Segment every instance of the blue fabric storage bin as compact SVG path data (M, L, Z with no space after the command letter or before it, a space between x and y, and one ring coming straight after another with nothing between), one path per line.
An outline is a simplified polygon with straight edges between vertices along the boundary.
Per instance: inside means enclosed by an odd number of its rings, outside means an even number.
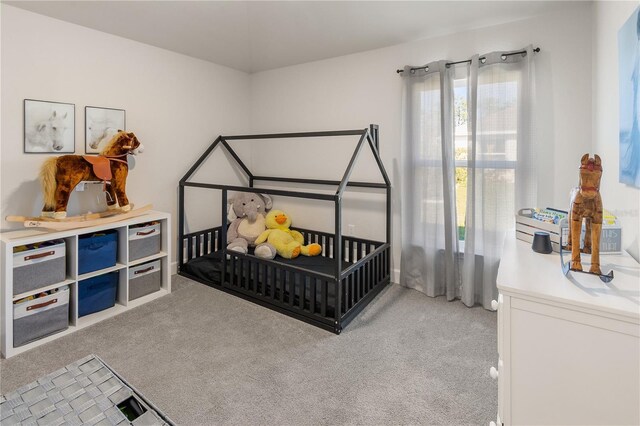
M83 274L115 266L117 255L117 246L118 234L116 230L109 230L94 234L88 234L79 236L78 243L78 273Z
M117 271L86 279L79 282L78 305L78 316L80 317L110 308L115 305L119 276L119 272Z

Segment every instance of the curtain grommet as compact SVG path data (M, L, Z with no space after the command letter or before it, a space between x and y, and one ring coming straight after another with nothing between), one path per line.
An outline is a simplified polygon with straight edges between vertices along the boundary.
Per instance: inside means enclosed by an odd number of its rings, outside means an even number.
M506 61L507 57L507 55L503 54L501 56L502 61Z

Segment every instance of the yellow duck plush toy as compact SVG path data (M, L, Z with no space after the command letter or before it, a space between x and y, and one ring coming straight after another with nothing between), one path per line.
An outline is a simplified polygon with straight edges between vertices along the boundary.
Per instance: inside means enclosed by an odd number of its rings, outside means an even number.
M280 210L272 210L266 215L265 224L268 229L261 234L255 241L256 246L266 241L275 247L277 254L288 259L293 259L297 257L301 254L305 256L315 256L321 253L322 248L319 244L315 243L304 246L304 239L301 233L297 231L289 229L291 225L291 221L290 217Z

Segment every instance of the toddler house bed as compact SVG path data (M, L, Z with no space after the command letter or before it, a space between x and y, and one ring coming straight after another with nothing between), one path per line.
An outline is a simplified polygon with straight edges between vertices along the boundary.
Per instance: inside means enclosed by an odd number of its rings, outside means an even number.
M179 274L314 325L338 334L390 281L390 241L391 185L378 152L378 126L372 125L366 129L337 131L233 136L219 136L184 176L179 186L178 261ZM335 232L330 233L294 227L304 235L305 244L318 243L323 249L320 255L313 257L300 256L290 260L277 256L272 260L256 257L251 252L244 254L226 249L227 224L185 234L185 191L186 187L207 188L221 191L221 217L226 221L228 192L251 192L304 199L323 200L334 204ZM356 147L341 181L262 176L254 176L229 145L228 140L243 140L329 137L359 137ZM376 188L386 193L386 241L382 242L342 235L342 195L347 187ZM194 173L218 145L226 149L248 178L248 187L188 181ZM384 183L350 181L350 175L362 149L371 149ZM283 182L308 185L337 186L335 194L304 192L253 187L256 182Z

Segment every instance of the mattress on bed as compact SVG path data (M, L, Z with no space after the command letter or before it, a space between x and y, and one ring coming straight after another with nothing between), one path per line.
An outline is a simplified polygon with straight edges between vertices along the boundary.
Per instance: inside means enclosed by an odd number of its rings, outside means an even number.
M218 251L191 260L183 265L182 270L190 275L210 283L220 285L221 281L222 261L222 251ZM289 265L333 276L335 265L333 259L321 256L300 256L294 259L285 259L278 256L276 261ZM264 286L267 285L266 292L271 295L270 284L274 282L276 297L279 297L285 275L285 271L278 269L278 265L273 265L277 268L274 271L276 276L275 283L271 276L272 272L271 268L258 267L258 283L253 283L253 288L264 294L265 290ZM295 298L294 304L298 306L300 293L304 278L299 274L290 271L288 281L284 287L285 294L290 293L292 282ZM333 286L327 286L327 315L332 315L335 295ZM254 275L249 273L249 262L242 262L242 278L253 279ZM311 285L304 286L305 307L307 307L311 296ZM322 287L316 283L316 305L319 310ZM231 261L227 258L227 282L229 278L229 273L231 266ZM240 262L236 262L236 276L240 274ZM351 265L351 262L342 262L343 269ZM268 280L264 277L266 272Z

